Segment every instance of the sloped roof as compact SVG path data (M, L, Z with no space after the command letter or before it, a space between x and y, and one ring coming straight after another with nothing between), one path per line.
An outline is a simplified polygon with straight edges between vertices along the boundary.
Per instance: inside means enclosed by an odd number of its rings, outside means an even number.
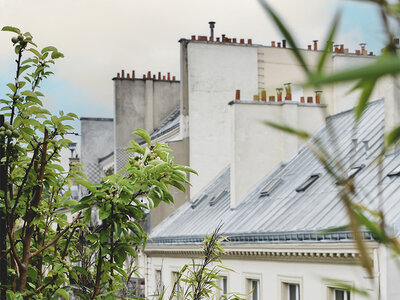
M163 135L168 132L172 131L174 129L179 127L180 123L179 124L180 118L180 106L178 106L157 126L151 134L151 138L154 139Z
M352 237L349 232L322 234L320 230L346 225L348 221L344 207L337 195L338 187L337 183L324 169L318 160L308 147L304 146L290 161L280 166L273 172L260 181L235 209L230 209L230 168L225 170L195 198L195 205L187 203L153 230L150 236L154 243L192 243L201 242L205 234L212 232L222 222L221 234L228 237L231 242L254 242L335 240L348 240ZM379 169L374 161L382 149L384 130L384 103L381 99L370 104L357 127L354 127L354 111L345 112L327 118L327 125L317 133L311 144L322 143L329 154L340 161L346 173L353 167L365 165L354 177L357 189L356 202L377 208L380 202L385 213L386 221L395 232L400 232L400 176L387 177L387 174L400 165L400 154L392 153L385 157L382 167L382 193L379 197L378 183L379 179ZM295 190L314 174L319 174L319 178L304 191L299 192ZM275 178L281 179L268 196L260 196L263 189ZM209 200L220 194L224 190L228 191L210 206ZM365 239L373 239L371 234L364 232ZM368 140L368 148L367 152L365 145ZM352 152L356 143L358 148Z

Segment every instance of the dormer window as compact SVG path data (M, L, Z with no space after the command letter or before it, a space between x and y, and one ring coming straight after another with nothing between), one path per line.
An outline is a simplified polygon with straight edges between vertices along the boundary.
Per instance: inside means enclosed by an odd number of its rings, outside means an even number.
M387 176L391 178L394 177L399 177L400 175L400 165L398 166L387 174Z
M279 185L282 180L279 178L273 178L262 190L260 193L260 197L270 196L271 192Z
M216 203L226 195L229 193L225 190L224 190L222 191L215 196L211 198L210 202L209 200L209 205L212 206Z
M302 192L308 189L320 176L320 174L313 174L302 184L297 188L296 187L296 192Z
M203 195L203 196L198 198L191 203L191 207L194 208L201 202L207 198L207 195Z
M354 178L356 174L358 174L365 166L365 164L361 164L363 165L353 167L349 170L348 174L348 178Z

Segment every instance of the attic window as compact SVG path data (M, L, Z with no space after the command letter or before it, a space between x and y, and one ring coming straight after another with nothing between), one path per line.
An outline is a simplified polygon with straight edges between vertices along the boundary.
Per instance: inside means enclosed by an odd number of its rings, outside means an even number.
M302 192L308 189L320 176L320 174L313 174L302 184L297 188L296 187L296 192Z
M349 170L348 175L349 178L354 178L356 174L358 174L365 166L365 164L361 164L363 165L353 167Z
M400 175L400 165L399 165L388 174L386 175L389 177L399 177Z
M212 206L216 203L228 193L226 190L224 190L222 191L215 196L211 198L210 202L209 200L209 205Z
M198 198L191 203L191 207L194 208L201 202L207 198L207 195L203 195L203 196Z
M260 193L260 197L270 196L271 192L277 187L282 180L279 178L273 178L262 190Z

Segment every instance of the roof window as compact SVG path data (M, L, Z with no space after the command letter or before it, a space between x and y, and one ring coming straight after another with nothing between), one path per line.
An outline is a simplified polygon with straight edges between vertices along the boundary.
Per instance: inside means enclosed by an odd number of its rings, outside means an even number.
M365 164L361 164L363 165L356 166L351 168L348 173L348 177L350 178L354 178L356 174L358 174L365 166Z
M204 195L203 196L198 198L191 203L191 207L194 208L201 202L207 198L208 196L206 195L208 194Z
M399 177L400 175L400 165L398 166L387 174L388 177Z
M320 176L320 174L313 174L302 184L297 188L296 187L296 192L302 192L308 189Z
M270 196L271 192L279 185L282 180L283 179L277 178L273 178L262 190L260 193L260 197Z
M212 206L216 203L226 195L228 194L227 190L224 190L222 191L215 196L211 198L210 202L209 200L209 205Z

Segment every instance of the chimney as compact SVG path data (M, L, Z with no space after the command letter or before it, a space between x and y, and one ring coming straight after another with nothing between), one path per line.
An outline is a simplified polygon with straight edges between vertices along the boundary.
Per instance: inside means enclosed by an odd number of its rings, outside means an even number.
M316 104L320 104L321 100L321 97L322 91L315 91L315 102Z
M135 79L135 71L133 69L132 74L132 79Z
M166 80L166 76L164 74L162 77L162 80Z
M158 80L161 80L161 72L158 72Z
M209 40L210 42L214 42L214 38L212 37L210 37Z
M286 40L282 40L282 47L285 48L286 48Z
M355 52L357 56L361 55L361 54L360 50L356 50L356 52Z
M240 90L236 90L235 99L237 101L241 100L240 99Z
M341 44L340 47L340 53L344 53L344 44Z
M277 96L277 100L278 102L282 102L282 94L283 88L276 88Z
M275 102L275 96L271 95L273 96L269 96L269 102Z
M209 23L210 31L210 38L212 38L213 40L214 36L214 30L216 22L212 21L209 21L211 22L207 22Z
M317 51L318 49L318 45L317 47L318 40L313 40L314 47L314 51Z
M369 51L369 56L373 56L374 55L372 51L370 53Z
M279 48L281 47L281 43L279 41L277 44L278 49Z
M117 78L120 78L120 73L118 71L117 75Z
M252 45L252 39L248 39L248 44L251 45Z
M361 55L366 55L366 50L365 49L366 43L360 43L361 49Z
M195 41L196 40L196 36L194 35L192 35L191 38L191 40Z
M216 39L217 42L220 42L220 38L218 36Z
M125 78L125 73L123 69L121 72L121 77L124 78Z
M261 100L264 102L266 102L266 90L263 89L261 92Z
M237 43L237 39L235 38L233 38L232 41L233 43Z
M308 96L310 97L307 97L307 103L311 103L312 105L313 101L313 97L312 96Z
M153 75L153 79L156 79L156 75L154 73Z
M151 71L148 71L147 76L147 78L151 78Z
M271 47L275 47L275 41L272 41L271 43Z
M291 83L285 83L284 85L286 94L285 99L286 100L292 100L291 89Z
M254 101L259 101L260 99L259 100L259 95L254 95L253 98Z
M143 79L146 79L146 75L144 73L143 75Z
M127 73L127 78L130 79L130 75L131 74Z
M225 34L220 35L222 36L221 41L224 42L225 42Z
M176 77L174 75L172 78L173 81L176 81Z
M310 45L308 45L308 50L311 51L312 50L312 46Z
M303 95L301 98L300 96L300 101L301 103L305 103L305 98Z
M335 51L335 53L339 53L339 45L334 45Z
M245 43L244 39L240 39L240 44L244 44Z
M170 80L170 72L168 72L167 75L167 80Z

